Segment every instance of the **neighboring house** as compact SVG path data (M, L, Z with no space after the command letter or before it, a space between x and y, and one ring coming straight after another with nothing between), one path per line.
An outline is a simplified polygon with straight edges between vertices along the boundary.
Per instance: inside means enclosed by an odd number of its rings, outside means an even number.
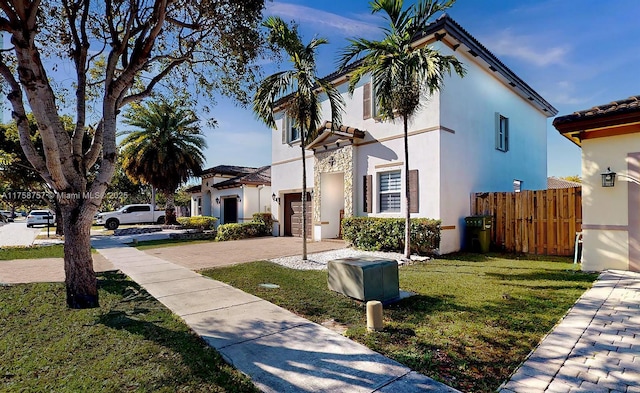
M257 168L223 165L203 170L201 177L201 184L185 191L191 193L191 211L193 216L212 216L218 218L218 224L247 222L252 220L254 213L270 211L272 198L271 193L271 178L269 166Z
M640 95L555 118L553 124L560 133L582 148L582 197L583 221L582 226L583 238L582 269L588 271L598 271L609 269L640 271Z
M564 189L568 188L581 187L582 183L554 177L548 177L547 180L547 189Z
M455 55L467 69L466 77L446 76L444 87L425 102L421 110L409 124L410 184L412 195L411 216L442 219L442 237L440 253L459 251L464 231L464 217L470 214L470 193L492 191L513 191L515 184L522 189L545 189L547 176L547 118L555 115L558 111L545 100L451 18L445 15L430 25L428 33L416 41L417 45L432 45L445 54ZM319 131L318 137L308 146L306 174L309 190L311 233L315 240L340 237L340 218L352 216L403 217L404 163L402 121L382 122L377 118L370 78L364 78L351 97L347 92L349 74L348 69L344 72L337 72L325 78L337 85L346 102L343 125L338 128L327 122ZM272 187L275 198L271 208L280 223L280 236L300 236L300 212L301 190L300 133L292 127L282 108L287 100L282 100L276 110L278 129L272 133ZM326 99L322 107L326 119L330 117Z

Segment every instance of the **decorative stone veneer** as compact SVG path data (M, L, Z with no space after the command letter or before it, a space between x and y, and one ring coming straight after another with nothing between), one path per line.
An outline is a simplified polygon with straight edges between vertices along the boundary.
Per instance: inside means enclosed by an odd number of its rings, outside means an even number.
M324 173L338 173L342 172L344 175L344 217L349 217L353 216L353 179L354 175L353 170L353 145L349 145L331 150L323 151L317 151L314 156L314 183L313 206L313 221L317 223L321 222L321 175Z

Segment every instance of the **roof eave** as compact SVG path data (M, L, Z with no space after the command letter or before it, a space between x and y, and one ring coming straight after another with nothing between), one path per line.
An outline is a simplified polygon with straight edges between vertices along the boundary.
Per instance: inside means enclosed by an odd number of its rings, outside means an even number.
M503 63L460 25L444 13L440 18L430 24L423 35L414 42L417 46L443 40L449 35L458 42L450 46L456 51L462 44L466 47L470 56L481 58L487 65L488 70L502 75L502 79L524 99L528 101L547 117L557 116L558 110L554 107ZM321 79L336 85L343 83L349 79L349 74L360 59L348 65L344 70L333 73ZM274 107L275 112L282 110L289 96L285 96L275 102Z

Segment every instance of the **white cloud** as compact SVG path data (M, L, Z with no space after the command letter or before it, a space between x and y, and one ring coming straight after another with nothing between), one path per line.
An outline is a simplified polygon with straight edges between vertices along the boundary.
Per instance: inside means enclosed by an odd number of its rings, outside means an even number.
M600 90L591 91L577 86L575 82L568 80L561 80L552 83L546 90L542 92L545 97L546 98L555 105L563 106L573 108L576 110L581 110L574 108L579 108L583 109L593 105L593 104L603 92ZM567 113L558 113L562 115Z
M569 52L568 48L561 46L548 46L549 41L545 41L537 43L535 37L528 35L520 35L514 34L510 29L506 29L482 40L486 47L497 56L514 57L537 66L542 67L554 64L565 65L565 59Z
M322 35L323 29L330 29L331 32L338 32L345 36L369 36L379 32L379 27L374 24L309 7L281 2L274 2L272 3L267 3L265 14L279 16L285 20L293 20L301 25L306 24L311 24L318 27L317 29Z

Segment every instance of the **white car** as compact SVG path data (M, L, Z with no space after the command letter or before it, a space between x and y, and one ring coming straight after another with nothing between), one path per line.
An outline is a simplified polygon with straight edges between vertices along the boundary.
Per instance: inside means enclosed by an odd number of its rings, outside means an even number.
M0 218L0 221L9 222L13 222L15 216L9 211L4 210L0 210L0 215L4 217L2 218Z
M47 224L51 225L51 226L55 225L55 215L47 210L33 210L28 214L26 222L28 227L32 227L36 225L42 225L47 226Z

